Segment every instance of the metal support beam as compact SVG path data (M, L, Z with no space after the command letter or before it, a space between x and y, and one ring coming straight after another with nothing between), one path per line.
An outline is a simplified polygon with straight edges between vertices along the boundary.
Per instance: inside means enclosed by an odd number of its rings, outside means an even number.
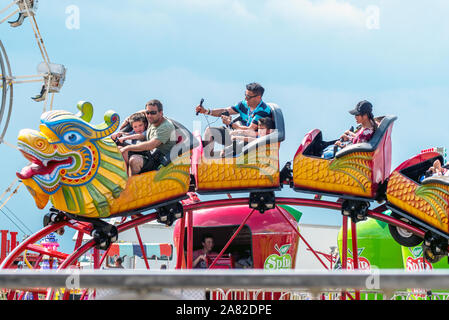
M239 233L246 223L247 221L255 211L255 209L252 209L250 213L248 214L244 220L237 229L232 236L228 241L221 251L214 260L209 267L209 268L213 268L213 267L221 256L222 256L225 251L229 246L235 238Z
M357 234L357 227L356 222L354 222L351 218L351 237L352 243L353 263L353 267L354 271L359 269L358 257L358 253ZM355 298L356 300L360 300L360 291L356 290L355 294Z

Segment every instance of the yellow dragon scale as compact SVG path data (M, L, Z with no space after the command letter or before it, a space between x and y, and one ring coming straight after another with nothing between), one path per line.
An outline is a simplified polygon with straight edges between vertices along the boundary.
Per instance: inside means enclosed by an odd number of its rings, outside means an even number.
M224 158L214 159L203 156L198 166L198 189L203 190L237 189L250 188L267 188L279 186L279 177L278 144L267 145L263 152L256 148L247 155L241 155L236 158Z
M443 205L447 208L449 188L448 186L437 184L431 184L420 186L416 183L412 183L404 176L397 172L393 172L390 177L388 185L387 194L388 201L395 206L409 213L432 226L447 232L449 231L447 213ZM430 191L422 192L419 191L424 187ZM431 196L433 192L435 195Z
M358 152L341 157L341 158L330 160L314 157L308 157L298 153L293 162L293 176L295 187L299 188L314 189L322 191L327 191L331 193L342 193L368 197L372 197L372 153L364 153Z

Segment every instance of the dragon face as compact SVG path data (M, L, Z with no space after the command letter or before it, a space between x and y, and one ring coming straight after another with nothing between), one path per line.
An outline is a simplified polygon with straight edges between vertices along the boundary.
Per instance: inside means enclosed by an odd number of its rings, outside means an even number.
M18 137L18 147L25 158L31 163L16 174L27 187L34 198L38 207L44 208L50 198L56 208L70 213L85 215L104 215L107 211L107 204L110 197L117 197L123 188L127 178L124 163L120 153L114 143L107 137L117 129L119 122L119 116L110 110L104 115L105 123L95 126L89 123L93 114L93 106L87 102L80 102L77 106L81 113L75 114L65 111L49 111L42 115L39 131L28 129L21 130ZM111 175L117 180L111 182ZM86 206L90 199L92 206Z

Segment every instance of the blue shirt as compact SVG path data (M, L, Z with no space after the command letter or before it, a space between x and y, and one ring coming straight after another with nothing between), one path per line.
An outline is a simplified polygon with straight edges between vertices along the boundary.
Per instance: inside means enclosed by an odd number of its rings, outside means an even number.
M259 104L252 112L247 104L246 100L243 100L236 105L231 107L234 111L239 113L242 119L243 125L249 127L253 123L257 125L260 118L269 117L271 118L271 110L269 106L262 101Z

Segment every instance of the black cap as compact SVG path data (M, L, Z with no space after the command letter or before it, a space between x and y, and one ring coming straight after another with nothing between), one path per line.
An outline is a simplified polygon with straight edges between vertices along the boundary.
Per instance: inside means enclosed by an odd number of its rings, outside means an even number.
M372 108L373 108L371 103L365 100L358 102L354 109L349 111L350 114L355 115L360 115L372 113Z

